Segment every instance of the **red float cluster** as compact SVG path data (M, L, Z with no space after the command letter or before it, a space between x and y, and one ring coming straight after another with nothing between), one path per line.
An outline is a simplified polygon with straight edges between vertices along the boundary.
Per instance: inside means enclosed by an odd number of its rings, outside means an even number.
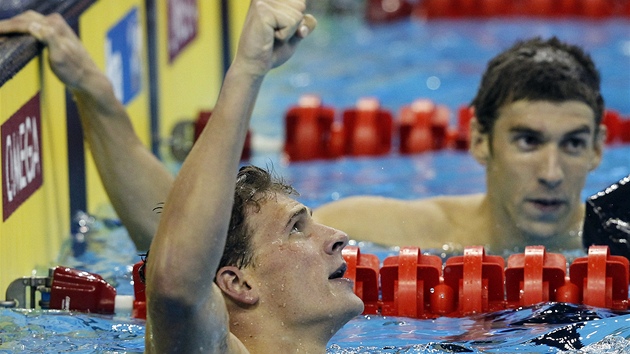
M629 143L630 141L630 117L623 118L618 112L611 110L607 110L604 115L602 123L607 127L606 144Z
M409 105L402 107L398 119L395 119L391 111L381 106L376 98L369 97L359 99L355 107L343 110L340 121L336 119L335 109L322 104L318 97L309 95L301 97L299 104L289 108L285 116L285 142L284 149L285 157L290 161L304 161L316 159L330 159L345 156L380 156L392 153L394 138L398 138L398 149L401 154L411 154L448 148L467 149L469 144L468 124L472 116L471 110L463 106L459 112L458 126L454 128L449 126L451 112L449 108L443 105L438 105L427 99L418 99Z
M626 257L610 255L609 246L590 246L588 256L577 258L569 267L569 276L566 271L567 263L564 255L546 252L543 246L528 246L524 253L511 255L508 259L506 268L502 257L486 255L483 247L478 246L466 248L463 255L451 257L444 264L439 256L422 254L418 247L403 247L398 255L385 258L382 264L375 254L361 254L359 247L347 246L342 253L348 267L344 277L354 280L354 292L365 304L364 314L380 314L386 316L402 316L416 318L457 317L527 306L550 301L580 304L616 310L628 310L628 290L630 278L629 261ZM110 314L114 313L116 290L99 275L65 267L54 267L49 278L39 279L18 279L11 285L18 288L32 287L31 293L42 289L49 294L49 302L46 308ZM133 266L134 296L132 314L133 318L146 319L146 305L145 284L140 278L141 261ZM24 306L25 300L21 298L19 306ZM7 292L7 300L12 292L10 288Z
M503 257L486 255L483 247L467 247L463 256L450 257L443 266L440 256L423 255L417 247L402 247L398 255L387 257L379 269L379 259L373 254L361 254L358 247L348 245L342 253L349 267L345 276L355 282L354 291L365 303L364 314L379 314L387 316L401 316L425 319L443 316L456 317L520 307L550 301L571 303L618 310L628 309L629 263L625 257L611 255L607 246L591 246L586 257L577 258L570 266L568 277L566 273L567 262L562 254L549 253L541 246L528 246L524 253L511 255L505 268Z
M365 15L367 21L371 23L382 23L411 17L432 18L502 17L512 16L541 17L555 18L560 17L582 17L596 19L600 19L612 17L630 17L630 0L624 0L425 0L421 1L409 0L368 0Z
M319 97L312 95L305 95L300 99L298 104L289 108L285 115L285 137L284 152L286 160L294 162L318 159L332 159L344 156L382 156L397 150L401 154L412 154L445 149L468 150L470 142L469 125L474 113L470 107L463 105L458 109L456 126L450 126L452 112L447 106L435 103L428 99L418 99L408 105L403 106L396 118L388 109L381 106L376 98L360 98L355 107L343 110L338 119L335 108L323 105ZM603 122L608 128L607 143L630 143L630 117L624 118L617 111L607 110Z

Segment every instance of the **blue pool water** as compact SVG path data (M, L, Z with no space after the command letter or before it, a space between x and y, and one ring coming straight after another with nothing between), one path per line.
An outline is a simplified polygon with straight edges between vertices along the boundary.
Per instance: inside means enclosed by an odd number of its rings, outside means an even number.
M554 34L565 40L581 44L590 51L602 72L604 97L609 108L630 116L630 23L626 21L553 21L521 20L401 22L384 26L367 27L359 18L320 18L319 27L288 64L270 75L263 86L252 124L255 151L251 163L270 166L295 185L301 193L300 200L311 207L349 195L372 194L409 199L436 195L482 192L485 188L483 169L466 153L447 150L409 156L390 155L378 158L346 158L332 161L286 164L281 157L284 112L304 93L317 93L326 104L341 109L352 107L360 96L377 96L383 106L395 111L419 97L426 97L455 109L472 98L487 60L518 38L534 35L549 36ZM630 353L630 314L570 305L549 303L527 308L461 318L441 318L429 320L374 316L359 316L337 333L329 344L329 353L558 353ZM50 311L0 309L0 353L27 352L142 352L144 347L144 322L124 316L117 317ZM130 267L138 258L125 230L109 221L95 220L89 238L88 251L80 257L73 257L68 244L61 250L59 263L96 272L117 286L119 294L132 294ZM630 145L608 147L602 165L589 177L583 194L584 198L630 174ZM381 259L398 251L360 243L363 253L376 253ZM430 77L438 78L439 87L426 85Z

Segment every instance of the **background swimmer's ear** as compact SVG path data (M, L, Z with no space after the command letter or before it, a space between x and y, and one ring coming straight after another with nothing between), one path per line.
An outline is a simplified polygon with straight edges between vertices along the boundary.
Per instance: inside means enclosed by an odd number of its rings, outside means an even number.
M490 154L489 138L489 134L481 132L481 127L475 116L470 120L470 145L469 150L471 154L480 164L485 166L487 164Z
M605 147L606 138L608 133L607 134L607 129L604 124L600 124L598 133L594 140L593 155L589 164L589 170L591 171L597 168L601 162L603 155L603 151Z
M216 277L216 283L223 293L230 297L234 301L241 304L249 305L253 305L257 303L259 299L257 291L251 287L246 278L245 274L238 267L232 266L225 266L218 270Z

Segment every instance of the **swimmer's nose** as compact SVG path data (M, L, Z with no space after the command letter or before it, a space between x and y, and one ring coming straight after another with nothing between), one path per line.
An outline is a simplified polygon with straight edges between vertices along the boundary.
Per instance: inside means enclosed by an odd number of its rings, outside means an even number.
M558 187L561 183L564 177L564 172L562 166L561 160L560 153L556 148L551 148L552 151L548 151L541 165L539 173L539 182L549 188L553 188Z
M334 230L334 232L331 237L326 244L326 253L331 254L340 253L343 248L348 245L349 239L346 233L342 232L338 230Z

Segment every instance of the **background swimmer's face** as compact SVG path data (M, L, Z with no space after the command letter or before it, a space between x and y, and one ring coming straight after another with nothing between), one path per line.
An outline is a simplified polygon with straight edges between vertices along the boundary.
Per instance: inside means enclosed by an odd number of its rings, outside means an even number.
M597 136L593 111L586 104L576 101L557 103L545 101L526 101L522 100L509 104L501 109L499 117L490 136L486 139L487 149L486 164L488 194L495 207L499 207L501 217L507 217L524 234L534 238L546 238L565 233L579 220L582 202L580 196L587 174L599 164L602 154L602 139Z
M264 202L259 212L248 215L248 223L254 232L253 242L254 256L252 267L248 271L254 275L261 299L261 306L266 306L288 326L295 322L311 326L316 323L335 324L335 331L352 318L362 311L363 303L353 292L353 284L342 276L346 266L340 251L347 245L348 239L346 234L313 221L310 210L300 203L284 195L279 194Z

